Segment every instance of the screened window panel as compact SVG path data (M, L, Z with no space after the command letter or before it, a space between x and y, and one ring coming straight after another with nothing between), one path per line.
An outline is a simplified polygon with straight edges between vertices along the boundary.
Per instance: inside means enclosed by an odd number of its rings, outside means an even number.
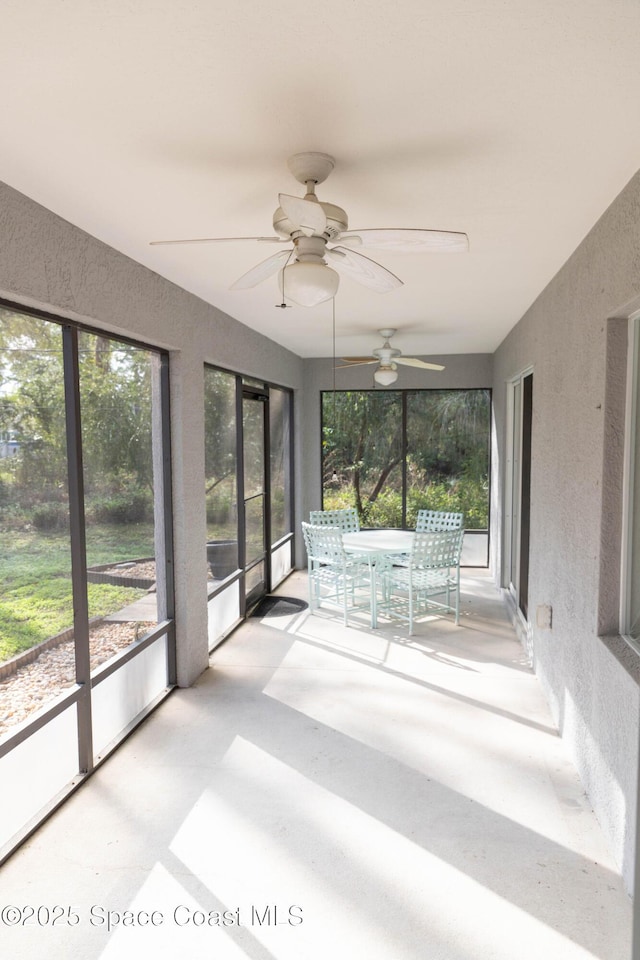
M265 505L263 496L256 496L246 502L245 507L246 537L246 561L247 565L264 555L264 509Z
M271 533L271 545L292 531L291 503L292 497L290 478L291 474L290 451L291 447L290 394L286 391L274 388L270 390L270 457Z
M93 669L130 644L157 620L156 569L154 521L154 443L152 385L157 358L149 351L83 331L79 336L79 361L85 503L85 515L89 613Z
M488 529L488 517L490 398L487 390L431 390L407 392L407 436L406 449L407 471L407 527L414 528L418 510L423 509L462 513L464 529Z
M464 513L466 529L488 529L489 481L490 393L486 390L428 390L416 391L375 390L370 391L328 391L322 394L322 476L324 509L357 508L362 527L415 527L418 510L427 509Z
M236 377L225 372L205 367L205 491L206 503L208 571L209 581L220 581L238 568L237 434L236 399Z
M0 664L32 654L39 645L58 636L62 642L21 667L19 660L0 686L0 735L26 719L75 682L75 653L73 639L73 610L62 328L50 321L0 308L0 599ZM32 695L35 682L39 694Z
M322 397L323 447L323 509L358 508L362 527L393 527L402 525L402 394L396 391L348 391L324 393Z
M0 735L11 735L13 726L37 718L44 726L22 730L26 738L1 758L3 772L18 770L11 798L14 812L3 827L17 843L23 821L42 815L50 801L80 770L92 772L91 739L94 734L89 697L83 697L54 718L47 712L56 698L75 683L87 683L89 672L135 641L146 621L156 622L157 598L161 598L164 620L172 607L165 571L165 546L172 538L164 526L166 478L163 445L167 408L165 362L159 353L65 324L0 307L0 629L0 663L6 666L0 689ZM129 724L140 710L128 708L148 682L144 655L133 686L130 669L112 674L121 685L126 673L127 700L110 698L105 715L118 713L118 730ZM151 569L141 575L158 586L152 598L144 586L123 585L135 560L149 562ZM157 685L166 690L168 656L165 648ZM149 600L143 619L128 608L142 597ZM162 543L162 578L155 574L155 542ZM164 521L158 531L156 515Z
M245 500L264 492L265 472L264 406L261 401L245 400L243 407L243 441L244 463L244 494Z

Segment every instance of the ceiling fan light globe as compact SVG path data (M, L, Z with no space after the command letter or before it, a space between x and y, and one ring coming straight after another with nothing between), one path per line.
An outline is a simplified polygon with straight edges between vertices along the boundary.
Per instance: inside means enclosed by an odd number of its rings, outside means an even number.
M278 277L280 290L284 299L288 299L301 306L311 307L331 299L335 296L339 285L339 278L338 273L324 263L297 261L281 269Z
M398 378L398 373L396 370L387 368L379 368L374 373L374 379L380 386L389 386L395 383Z

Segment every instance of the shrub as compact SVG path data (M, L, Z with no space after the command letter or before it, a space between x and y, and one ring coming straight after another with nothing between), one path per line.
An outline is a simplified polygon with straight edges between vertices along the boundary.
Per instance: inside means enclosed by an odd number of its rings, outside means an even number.
M150 494L145 491L133 490L114 495L93 500L87 511L88 518L97 523L105 523L122 524L143 522L152 516L152 502Z
M480 479L472 479L464 476L454 480L427 484L421 487L412 484L407 491L407 528L415 527L418 509L424 509L463 513L465 529L485 529L488 525L488 499L486 482ZM363 526L380 527L397 527L401 526L402 497L399 491L387 488L382 490L376 501L370 504L365 497L363 515L360 519ZM354 490L349 484L335 490L326 485L324 492L324 509L338 509L355 506Z
M37 505L33 510L31 516L31 522L34 527L41 531L51 531L64 529L68 527L68 511L65 504L58 502L50 502Z
M402 498L400 492L392 490L383 490L373 503L365 503L364 508L363 525L373 527L380 527L393 528L402 526Z
M407 523L410 528L415 525L418 509L424 509L463 513L465 529L485 529L488 524L488 503L486 487L481 480L471 480L463 477L451 483L447 482L433 483L426 486L422 489L413 488L409 491L407 499Z
M231 503L228 495L218 496L210 496L206 499L206 516L208 524L221 525L228 523L231 517Z
M330 510L342 509L356 506L355 499L355 494L352 485L345 485L338 488L325 484L323 495L323 509Z

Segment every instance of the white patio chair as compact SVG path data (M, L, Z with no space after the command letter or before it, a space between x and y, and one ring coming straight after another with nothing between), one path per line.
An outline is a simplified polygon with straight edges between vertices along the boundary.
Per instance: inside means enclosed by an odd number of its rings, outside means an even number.
M323 601L330 601L341 607L343 611L345 626L348 622L348 613L356 609L368 609L373 624L376 616L375 577L373 563L367 555L349 555L344 551L341 529L322 525L314 525L303 522L302 527L308 561L309 589L309 603L312 613Z
M356 508L342 508L344 509L330 510L311 511L309 521L312 525L321 526L328 526L340 529L343 533L352 532L358 532L360 529L358 514Z
M409 622L409 633L413 634L414 619L431 608L455 613L455 623L459 624L460 586L460 557L464 532L461 528L457 530L417 532L414 536L413 546L406 566L391 566L382 571L383 587L383 607L390 616L394 615ZM433 597L441 597L437 601Z
M463 513L460 513L422 509L418 511L415 530L418 532L425 531L433 531L456 530L461 528L463 524Z
M451 512L420 509L417 515L415 532L456 530L461 528L463 523L463 514ZM409 555L398 555L393 559L393 563L400 566L407 566L409 559Z

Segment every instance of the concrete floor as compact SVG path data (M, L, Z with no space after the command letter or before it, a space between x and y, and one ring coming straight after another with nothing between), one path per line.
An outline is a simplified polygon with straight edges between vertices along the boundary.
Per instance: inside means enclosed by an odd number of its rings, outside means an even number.
M460 627L449 617L424 621L410 640L404 626L389 624L372 633L364 621L346 630L330 611L249 620L212 656L212 666L191 689L177 691L0 871L0 905L64 907L66 915L41 913L14 927L5 909L0 926L0 954L13 960L128 960L133 957L194 960L528 960L626 960L630 957L631 906L580 784L493 586L483 571L466 571ZM306 597L306 576L295 573L278 591L284 595Z

